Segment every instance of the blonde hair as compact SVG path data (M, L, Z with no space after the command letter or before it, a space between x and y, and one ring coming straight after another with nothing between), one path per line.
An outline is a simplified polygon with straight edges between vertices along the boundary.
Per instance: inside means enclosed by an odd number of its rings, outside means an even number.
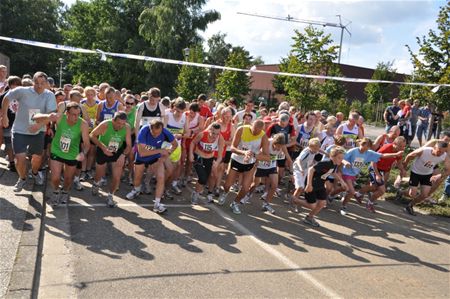
M95 96L96 95L96 91L93 87L89 86L88 86L84 89L84 93L85 95L90 91L94 92Z
M330 152L330 157L334 157L340 154L345 154L346 152L346 151L343 147L339 146L335 146L337 147L332 148Z
M319 138L313 138L309 140L308 145L310 147L314 146L316 147L320 147L320 142Z

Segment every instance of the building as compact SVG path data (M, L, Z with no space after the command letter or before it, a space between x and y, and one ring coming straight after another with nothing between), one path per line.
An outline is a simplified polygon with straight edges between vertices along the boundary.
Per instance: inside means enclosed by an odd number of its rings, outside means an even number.
M271 102L276 101L280 102L284 99L284 95L278 94L276 93L272 83L275 76L271 74L255 73L251 73L251 79L252 81L250 95L253 99L264 98L265 101ZM341 64L340 69L344 77L354 78L371 79L374 72L374 69L367 68L356 66ZM347 90L347 100L351 101L354 100L366 101L366 96L364 92L365 83L343 82L343 83ZM275 72L279 71L279 64L268 64L266 65L257 65L255 69ZM393 97L398 97L399 93L399 89L398 85L392 85L391 90ZM406 75L397 73L395 77L395 81L404 82ZM388 99L384 99L386 102Z

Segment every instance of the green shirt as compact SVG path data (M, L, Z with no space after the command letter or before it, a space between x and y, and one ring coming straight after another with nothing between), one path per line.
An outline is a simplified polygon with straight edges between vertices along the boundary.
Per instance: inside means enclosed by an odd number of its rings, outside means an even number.
M135 105L127 115L127 122L130 126L131 129L134 129L135 120L136 116L136 107Z
M78 118L77 122L73 125L68 125L66 115L63 115L59 123L54 137L51 144L51 153L63 159L70 160L75 160L80 151L81 134L81 127L82 119Z
M123 144L126 139L126 128L125 126L121 129L117 131L113 128L112 120L108 120L107 123L107 127L106 132L102 135L99 136L99 141L106 146L108 150L112 152L116 152L121 148Z

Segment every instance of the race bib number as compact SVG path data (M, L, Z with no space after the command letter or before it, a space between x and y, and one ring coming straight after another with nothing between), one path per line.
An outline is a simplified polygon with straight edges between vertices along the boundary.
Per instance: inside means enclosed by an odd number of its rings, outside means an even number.
M261 169L262 168L266 169L275 167L274 164L275 164L274 161L259 161L259 165Z
M164 141L161 146L162 149L166 149L170 150L172 148L172 144L170 142Z
M119 148L120 142L116 140L112 139L111 139L108 145L108 151L115 152L117 152Z
M208 152L212 152L214 149L214 145L211 143L203 143L203 147L204 151Z
M113 118L113 115L111 114L104 114L104 120L109 120Z
M68 153L70 148L71 140L70 138L63 136L61 136L60 141L60 148L63 153Z
M40 109L29 109L29 124L32 125L36 123L33 119L34 115L38 113L40 113Z
M424 167L427 168L431 169L434 168L435 164L430 161L426 161L428 162L424 163Z
M285 155L284 152L282 152L278 153L278 155L276 156L276 160L281 160L285 159Z
M359 157L355 158L355 159L352 165L354 168L358 168L360 169L364 166L365 162L364 164L364 159Z
M299 143L300 146L304 148L308 146L309 140L310 139L304 139L302 138Z
M96 119L91 118L90 121L90 128L94 128L96 121Z

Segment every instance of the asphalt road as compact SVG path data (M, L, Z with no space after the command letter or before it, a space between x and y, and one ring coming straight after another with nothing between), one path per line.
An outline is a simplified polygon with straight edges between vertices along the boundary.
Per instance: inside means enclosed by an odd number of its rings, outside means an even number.
M302 297L397 298L449 298L450 248L448 219L440 220L427 216L410 217L402 212L400 207L384 202L379 203L377 214L370 214L362 206L351 205L349 214L343 218L338 212L338 203L323 211L318 220L322 226L315 229L302 223L305 209L299 214L289 211L282 199L275 199L276 215L271 215L261 212L261 201L254 195L251 204L245 206L241 215L233 215L228 206L207 205L189 206L189 189L173 201L168 201L169 211L163 217L152 212L152 195L142 195L134 201L123 200L130 187L122 184L117 199L119 207L112 209L104 205L105 196L93 198L88 190L81 192L74 191L69 207L47 208L39 297L44 298L226 298L298 298ZM235 196L231 191L228 202Z

